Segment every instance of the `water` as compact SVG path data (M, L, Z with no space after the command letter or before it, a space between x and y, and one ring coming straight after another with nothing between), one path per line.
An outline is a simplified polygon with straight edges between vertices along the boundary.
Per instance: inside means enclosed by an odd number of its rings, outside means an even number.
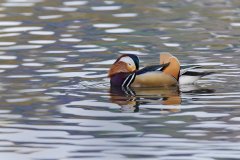
M88 0L71 1L63 0L2 0L0 4L0 115L1 128L0 133L0 157L5 160L28 159L42 160L57 159L123 159L204 160L240 159L240 107L239 64L240 2L236 0L206 0L198 1L194 0L172 1L151 0L145 1L121 0L106 1ZM203 70L216 72L200 80L197 85L174 87L176 88L135 89L136 96L117 91L110 91L109 80L106 76L110 65L120 54L131 53L139 55L141 62L141 66L158 63L159 52L170 52L178 57L182 64L196 64L203 65Z

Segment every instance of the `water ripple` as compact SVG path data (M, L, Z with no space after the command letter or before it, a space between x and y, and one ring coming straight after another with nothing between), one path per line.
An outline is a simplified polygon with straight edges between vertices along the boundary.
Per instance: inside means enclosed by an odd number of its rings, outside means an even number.
M119 17L123 18L130 17L135 17L139 15L136 13L120 13L118 14L113 14L114 17Z
M231 23L229 24L233 27L240 27L240 23Z
M76 10L79 8L69 7L44 7L45 10L54 11L68 12L78 11Z
M116 41L118 39L114 38L102 38L102 40L107 41Z
M107 48L103 47L99 47L99 48L85 49L78 50L78 52L103 52L109 50Z
M43 0L7 0L0 2L0 41L0 119L1 123L0 140L0 158L5 159L130 159L165 159L204 160L227 159L239 159L240 148L239 123L240 119L239 114L240 95L239 80L239 11L240 1L226 1L222 0L202 1L187 0L183 1L148 1L106 0L102 1L72 0L51 1ZM171 52L183 65L201 65L197 70L203 72L214 72L214 74L203 77L195 84L170 88L140 88L116 89L110 86L110 79L107 75L109 68L115 61L117 57L123 54L135 54L140 56L140 67L159 63L159 52Z
M34 30L39 30L43 29L43 27L31 26L26 26L24 27L11 27L3 29L0 30L0 32L22 32Z
M8 7L31 7L35 4L34 3L30 3L26 2L18 3L11 2L7 3L2 3L1 6Z
M17 45L13 46L5 47L0 47L0 50L20 50L31 49L35 49L40 48L43 46L41 45Z
M105 23L101 23L99 24L94 24L93 26L97 28L112 28L121 26L121 24L109 24Z
M61 40L59 41L66 42L81 42L83 40L76 38L62 38L58 40Z
M56 34L52 31L30 31L29 34L36 35L44 35L42 36L48 35L52 35Z
M183 112L185 113L180 113L172 115L173 116L187 116L185 115L190 116L188 115L193 116L195 116L201 118L209 118L218 117L222 117L229 116L229 114L217 113L213 113L199 112Z
M91 7L92 10L97 11L107 11L118 10L122 8L121 6L94 6L96 7Z
M63 15L48 15L44 16L39 16L38 18L43 20L48 19L55 19L63 17Z
M17 65L2 65L1 63L0 68L3 69L16 68L19 66Z
M80 48L96 48L100 46L95 45L76 45L73 47Z
M22 63L23 66L34 67L40 67L45 65L41 63L40 63Z
M21 33L9 33L5 34L0 34L0 37L12 37L21 35Z
M18 58L15 56L10 56L4 55L0 55L0 60L13 60Z
M114 29L106 29L105 32L108 33L131 33L135 31L135 30L127 28L118 28Z
M165 46L170 47L179 47L181 45L177 43L163 43Z
M68 68L81 67L84 65L82 64L61 64L63 65L58 65L57 68Z
M87 1L67 1L62 3L67 6L76 6L81 5L79 6L84 5L85 5L89 2Z
M102 74L98 75L98 74L96 75L95 73L97 72L64 72L66 73L61 73L45 74L44 74L40 76L47 77L67 77L65 78L70 77L74 77L89 78L97 78L106 77L107 74Z
M16 42L0 42L0 46L7 46L16 44Z
M51 44L56 42L56 40L30 40L32 41L28 41L28 43L35 44Z
M1 21L0 26L15 26L23 24L21 23L23 22L11 21Z
M119 53L125 54L129 54L142 55L146 55L146 53L144 53L137 51L119 51Z

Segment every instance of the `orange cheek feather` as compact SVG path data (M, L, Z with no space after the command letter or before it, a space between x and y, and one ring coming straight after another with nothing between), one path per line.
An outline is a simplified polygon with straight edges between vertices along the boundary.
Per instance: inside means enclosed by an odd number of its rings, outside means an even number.
M112 65L108 73L109 78L110 77L117 73L124 72L129 72L128 68L127 67L126 63L119 61L121 62L118 62Z

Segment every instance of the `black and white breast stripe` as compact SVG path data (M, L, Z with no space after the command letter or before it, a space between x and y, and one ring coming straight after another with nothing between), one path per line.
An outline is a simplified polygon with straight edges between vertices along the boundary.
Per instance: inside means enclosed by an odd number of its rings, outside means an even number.
M122 84L122 87L129 87L130 84L134 81L136 74L134 73L132 74L131 74L128 76L127 77Z

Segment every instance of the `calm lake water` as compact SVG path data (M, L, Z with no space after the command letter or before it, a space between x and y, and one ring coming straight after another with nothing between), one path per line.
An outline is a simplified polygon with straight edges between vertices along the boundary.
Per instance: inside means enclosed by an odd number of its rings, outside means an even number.
M91 0L87 1L49 0L1 0L0 5L0 140L0 160L16 160L20 159L45 160L100 159L152 159L175 160L207 160L240 159L240 87L239 82L240 66L240 0L174 0L170 1L154 0ZM106 76L111 63L121 54L128 53L139 55L142 66L159 63L159 52L170 52L178 58L182 64L195 64L202 65L202 71L214 71L215 74L202 78L196 85L182 86L175 88L134 89L136 96L127 95L121 92L110 91L109 80Z

